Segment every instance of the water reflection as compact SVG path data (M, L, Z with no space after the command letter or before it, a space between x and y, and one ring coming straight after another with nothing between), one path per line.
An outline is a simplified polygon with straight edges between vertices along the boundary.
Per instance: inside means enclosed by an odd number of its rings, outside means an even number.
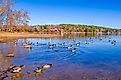
M13 73L7 72L8 77L5 79L9 80L13 79L28 80L28 79L32 80L36 79L41 80L39 79L48 80L120 80L121 78L121 69L120 71L121 65L121 48L120 50L121 42L121 36L119 35L108 35L92 36L94 35L86 36L82 36L78 34L76 37L75 33L73 36L67 35L64 36L64 38L45 38L47 39L41 38L33 38L19 39L11 41L4 43L0 43L0 70L1 72L5 70L12 64L16 65L14 66L26 65L26 67L22 69L23 70L19 73ZM35 67L40 67L40 68L44 65L49 63L55 65L51 68L46 70L45 69L43 73L36 73L33 71L37 68ZM29 44L31 44L32 48L25 48L23 45L24 43ZM13 57L6 57L7 55L12 53L16 56ZM76 53L75 55L72 51L75 47L76 49ZM53 49L47 47L49 46L53 46ZM71 47L69 46L72 45L72 49L67 47Z
M75 38L88 37L92 37L99 36L97 37L102 36L100 34L98 35L91 33L73 33L69 34L64 34L62 38L65 39L71 39Z

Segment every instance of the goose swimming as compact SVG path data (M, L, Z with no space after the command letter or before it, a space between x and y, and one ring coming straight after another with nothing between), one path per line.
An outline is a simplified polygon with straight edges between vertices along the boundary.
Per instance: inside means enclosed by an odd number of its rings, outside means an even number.
M6 57L14 57L15 56L14 53L8 53Z
M9 72L13 73L17 73L21 72L21 71L25 66L26 65L14 66L11 65L8 70Z
M42 66L42 69L48 69L52 67L54 65L52 64L46 64Z
M33 71L36 73L42 73L43 72L42 68L38 67Z
M71 44L69 47L68 45L68 49L72 49L73 48Z
M76 53L76 48L73 48L71 51L71 52Z

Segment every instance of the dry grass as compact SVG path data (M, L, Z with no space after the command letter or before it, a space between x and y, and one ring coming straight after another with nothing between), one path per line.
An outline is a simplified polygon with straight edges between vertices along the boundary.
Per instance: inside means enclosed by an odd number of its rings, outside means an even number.
M0 33L0 42L4 42L9 41L14 39L23 38L50 38L59 37L59 35L53 34L44 34L30 33L7 33L4 32Z
M15 38L13 37L20 38L31 38L29 37L36 38L46 38L57 37L59 35L53 34L44 34L30 33L0 33L0 37L11 37Z

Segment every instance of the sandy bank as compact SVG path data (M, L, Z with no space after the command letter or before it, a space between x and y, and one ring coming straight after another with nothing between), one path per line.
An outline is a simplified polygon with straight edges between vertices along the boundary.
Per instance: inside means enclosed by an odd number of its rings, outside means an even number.
M54 34L44 34L30 33L0 33L0 38L49 38L58 37L58 35Z

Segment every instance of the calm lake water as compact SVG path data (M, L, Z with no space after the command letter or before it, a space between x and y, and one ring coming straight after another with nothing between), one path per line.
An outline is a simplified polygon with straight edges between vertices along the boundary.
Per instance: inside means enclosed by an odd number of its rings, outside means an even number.
M1 70L6 68L7 67L11 64L18 65L24 64L26 66L25 67L22 71L22 73L23 75L14 79L15 80L121 80L121 36L119 35L106 35L108 36L92 37L82 37L80 38L74 37L70 39L64 38L46 38L48 39L40 38L34 38L20 39L16 40L17 44L13 43L16 41L4 43L0 43L0 52L2 57L0 57L0 64ZM41 66L45 64L53 64L53 67L49 69L44 71L43 74L39 75L35 75L34 73L34 69L39 66L41 67ZM26 42L27 41L28 41L32 43L32 47L33 48L29 49L24 48L22 44ZM68 45L72 45L75 49L76 47L76 54L72 53L67 47ZM8 54L8 53L14 53L16 57L10 58L4 56ZM51 49L49 49L47 43L50 42L50 44L56 44L55 48ZM116 44L114 45L109 42L109 40L114 41L112 40L116 40ZM76 43L80 42L80 45L78 46L77 47ZM26 72L28 71L32 73L31 74L27 74ZM65 41L65 46L60 44L64 43ZM10 78L6 78L6 80L10 80ZM36 43L38 42L39 44Z

